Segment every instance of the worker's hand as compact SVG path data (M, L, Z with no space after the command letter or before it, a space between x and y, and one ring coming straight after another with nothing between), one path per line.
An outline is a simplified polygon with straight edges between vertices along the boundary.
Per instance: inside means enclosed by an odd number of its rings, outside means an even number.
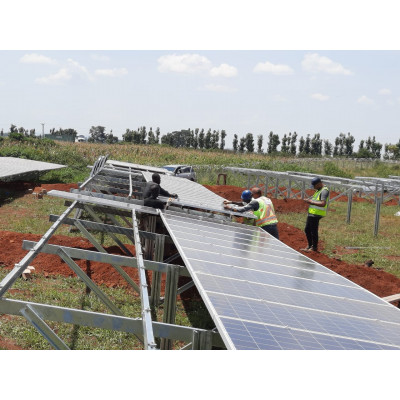
M228 209L228 210L232 209L232 206L228 204L225 204L224 207L224 209Z
M172 196L171 197L175 198L176 200L178 198L178 194L174 193L170 195Z
M223 204L229 204L232 203L228 200L225 200L224 199Z

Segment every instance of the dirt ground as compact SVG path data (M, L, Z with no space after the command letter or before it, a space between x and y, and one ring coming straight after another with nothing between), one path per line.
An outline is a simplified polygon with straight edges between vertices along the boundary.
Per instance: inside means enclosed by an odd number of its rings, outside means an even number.
M400 279L386 272L362 265L348 264L338 259L328 257L322 253L309 253L307 256L377 295L382 297L400 293ZM38 241L42 235L24 234L7 231L2 231L0 226L0 265L8 269L12 269L15 263L19 262L28 252L22 249L22 240ZM80 267L84 270L95 283L104 284L110 287L127 287L127 283L112 266L101 263L79 260L75 260ZM32 263L35 268L35 273L40 273L50 279L56 275L73 276L74 272L56 255L40 254ZM285 244L297 250L306 246L305 235L303 231L284 223L278 223L280 238ZM288 212L298 212L306 214L307 206L302 200L290 199L272 199L277 214ZM25 192L30 188L37 192L43 189L48 191L53 189L67 191L71 188L77 188L76 184L48 184L34 188L26 183L0 185L3 189L7 187L20 190L22 195L30 195ZM95 250L91 243L81 238L74 238L55 234L48 243L84 249ZM208 189L227 199L234 201L240 201L240 195L244 189L232 186L224 185L206 186ZM182 294L182 301L191 298L199 298L197 290L193 288ZM136 268L123 268L137 283L138 279ZM0 338L0 347L13 349L15 345ZM106 249L110 254L122 254L118 246L113 246ZM135 250L133 245L127 246L134 255ZM0 220L4 213L3 209L0 205ZM181 285L187 278L180 281ZM323 250L323 241L320 246ZM9 318L4 315L0 318Z

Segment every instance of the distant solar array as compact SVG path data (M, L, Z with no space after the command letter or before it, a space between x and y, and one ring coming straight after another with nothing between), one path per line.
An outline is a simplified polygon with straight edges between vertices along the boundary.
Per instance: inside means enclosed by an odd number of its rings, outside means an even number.
M4 181L4 182L17 180L24 179L52 170L56 169L65 168L65 165L23 159L19 158L9 157L0 157L0 181Z

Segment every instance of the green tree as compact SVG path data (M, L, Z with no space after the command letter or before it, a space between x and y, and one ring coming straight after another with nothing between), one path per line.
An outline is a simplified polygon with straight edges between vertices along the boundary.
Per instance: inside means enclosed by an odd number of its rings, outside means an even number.
M305 140L304 139L302 135L299 140L299 154L304 155Z
M307 134L305 141L304 148L304 154L308 155L311 154L311 141L310 134Z
M331 156L333 151L333 147L329 140L327 139L325 139L324 142L324 155L327 156Z
M246 145L246 139L245 137L241 137L239 143L239 151L240 153L244 153Z
M347 135L344 139L344 149L345 147L344 153L347 157L351 157L353 154L353 150L355 139L350 133L349 131Z
M238 135L236 134L234 134L234 137L232 145L233 145L233 149L235 153L238 151Z
M245 138L245 143L246 149L248 153L253 153L254 151L254 141L253 134L248 132Z
M290 152L294 157L296 154L296 148L297 134L294 130L294 132L292 136L290 132L289 135L290 138L291 136L290 147Z
M212 141L211 143L212 137L211 129L209 129L206 134L205 137L204 145L205 149L210 149L211 147Z
M220 146L220 150L224 150L225 146L225 139L227 134L226 134L225 130L221 130L221 139Z
M263 152L262 145L263 147L263 136L262 134L257 136L257 152L260 154L264 153Z
M311 154L316 156L321 155L322 155L322 145L323 143L319 133L316 133L311 140Z
M148 143L149 145L153 145L157 143L155 134L154 133L152 129L152 127L150 127L150 129L148 133Z
M281 152L281 153L286 154L289 152L290 148L288 145L288 137L285 133L282 139Z
M88 141L90 142L97 143L104 143L106 142L106 138L105 127L101 126L92 126L89 131L89 137Z
M204 149L205 145L205 136L204 129L201 129L200 133L199 134L199 141L198 139L199 147L200 149Z

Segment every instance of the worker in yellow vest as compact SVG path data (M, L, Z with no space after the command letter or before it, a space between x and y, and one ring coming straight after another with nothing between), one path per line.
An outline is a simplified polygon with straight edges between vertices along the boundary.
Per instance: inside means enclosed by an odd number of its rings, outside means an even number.
M329 190L323 183L319 177L317 177L312 179L311 183L313 187L316 191L311 199L306 199L305 202L309 204L307 220L306 221L305 232L308 243L307 247L300 250L307 252L318 251L318 235L319 223L322 217L326 217L329 200Z
M261 188L255 187L250 190L246 190L243 192L241 197L244 204L242 207L232 206L233 202L224 201L224 208L239 212L252 212L257 217L254 221L254 224L269 233L276 238L279 239L279 234L277 226L278 222L272 202L269 198L262 196Z

